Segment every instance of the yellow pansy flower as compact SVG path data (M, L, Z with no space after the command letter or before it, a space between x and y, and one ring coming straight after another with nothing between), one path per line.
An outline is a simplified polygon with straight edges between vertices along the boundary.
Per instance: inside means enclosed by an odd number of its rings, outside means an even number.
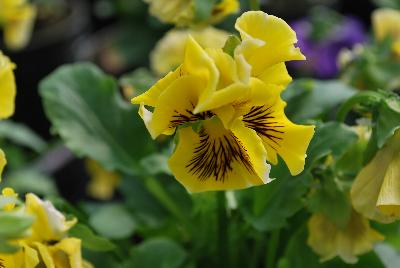
M400 38L400 11L398 10L387 8L382 8L374 11L372 15L372 23L374 31L375 36L378 40L382 40L389 36L391 37L394 43L393 46L393 50L396 54L400 56L400 50L399 46Z
M351 218L345 227L341 228L333 223L325 216L321 214L313 214L308 223L308 228L309 234L307 244L321 257L319 261L326 261L338 256L346 263L357 263L357 256L372 250L374 244L385 239L382 235L370 227L368 220L361 215L354 211L352 211Z
M34 22L36 15L36 8L24 0L0 0L0 25L2 25L4 33L4 39L7 47L11 49L17 50L22 48L26 46L29 42L33 27Z
M114 194L115 189L119 184L121 177L117 174L115 172L111 172L104 169L100 164L93 160L90 159L85 162L86 169L90 177L90 181L87 187L88 194L93 197L99 199L104 200L108 200L112 198Z
M192 36L194 40L203 47L212 48L222 48L227 40L229 33L209 26L205 28L185 30L181 29L174 29L169 31L157 44L151 54L151 69L157 74L161 76L177 68L184 60L184 54L186 42L189 36Z
M400 130L397 130L387 143L379 150L371 161L360 171L352 185L351 194L352 203L355 209L366 217L384 223L388 223L400 218L400 135Z
M296 32L283 20L277 17L265 13L261 11L249 11L242 14L236 21L235 27L239 32L242 39L242 44L234 52L243 54L246 60L252 67L252 75L261 78L265 72L270 72L269 68L278 68L279 70L284 69L283 62L294 60L305 60L305 56L301 52L299 48L294 46L297 42ZM278 75L275 79L279 78L285 81L288 79L284 71L278 71Z
M150 6L149 10L152 15L156 17L161 21L165 23L170 23L174 24L178 26L187 26L196 23L195 12L195 6L193 0L145 0ZM238 11L239 7L239 0L222 0L219 4L215 5L211 12L211 16L208 22L211 23L215 23L219 22L223 19L228 15L232 14Z
M35 216L35 221L32 227L32 232L31 239L35 241L44 241L59 240L63 238L68 230L75 224L77 220L75 218L69 221L66 220L65 216L56 209L51 202L47 201L43 201L35 195L31 193L26 195L25 208L27 213Z
M0 119L4 119L9 117L14 113L15 105L16 87L14 75L13 71L15 68L15 64L11 62L9 58L7 57L0 51Z
M10 254L6 254L0 253L0 264L7 268L36 267L84 268L93 267L90 263L85 262L82 258L81 253L81 240L67 236L67 232L76 222L76 220L67 221L63 215L48 201L43 201L34 194L30 193L26 195L25 205L19 208L18 213L25 213L34 217L34 222L28 232L26 237L12 241L16 245L21 247L17 252ZM12 189L6 189L9 194L14 193Z
M12 211L14 208L16 204L18 194L14 192L15 191L11 188L7 187L2 190L2 194L0 196L0 210L8 211Z

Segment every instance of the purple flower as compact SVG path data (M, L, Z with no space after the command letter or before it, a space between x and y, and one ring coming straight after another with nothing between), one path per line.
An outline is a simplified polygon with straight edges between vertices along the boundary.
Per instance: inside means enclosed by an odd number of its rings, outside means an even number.
M354 17L344 17L337 23L330 25L329 30L323 33L323 36L315 37L315 25L308 19L301 19L291 24L292 28L296 31L298 39L298 45L301 49L303 53L307 58L307 61L290 63L290 66L301 71L311 73L320 78L331 78L338 74L337 58L339 53L342 48L351 48L356 44L365 42L367 38L367 35L361 22Z

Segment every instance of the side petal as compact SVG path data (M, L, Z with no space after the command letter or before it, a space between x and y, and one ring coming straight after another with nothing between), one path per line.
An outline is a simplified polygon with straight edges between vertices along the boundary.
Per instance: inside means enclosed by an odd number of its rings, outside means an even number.
M201 79L191 75L187 75L177 80L166 90L160 95L157 107L155 109L150 121L148 122L147 126L153 138L157 137L161 134L166 133L173 133L176 127L185 124L204 119L207 115L207 113L194 114L193 110L198 101L200 95L204 87Z
M248 113L243 116L243 120L246 126L252 129L254 129L261 138L268 154L268 160L275 164L277 161L276 154L280 155L283 159L288 167L292 175L297 175L304 169L306 153L308 146L314 133L314 126L296 125L289 120L284 113L285 102L278 98L273 99L265 105L261 106L252 106Z
M54 261L56 265L55 267L64 267L77 268L81 268L83 264L81 253L81 240L74 238L65 238L55 245L49 248L52 255Z
M13 71L15 65L10 61L8 57L4 56L0 50L0 119L8 118L10 116L14 113L15 105L16 88L15 79Z
M392 218L399 219L400 217L400 179L399 181L400 175L400 151L394 157L388 166L383 181L376 204L381 213L388 216Z
M260 139L254 131L244 127L240 120L232 125L232 130L225 129L220 121L216 117L205 121L201 130L197 133L191 128L184 128L179 130L179 142L175 151L169 161L169 165L177 180L190 192L197 192L219 190L227 190L240 189L267 183L270 181L268 176L270 167L266 163L266 153Z
M292 80L292 79L287 70L285 63L282 62L274 65L264 70L258 77L258 78L266 84L270 84L277 85L281 86L283 90Z
M136 97L132 98L131 102L133 103L131 104L142 104L154 107L158 104L157 103L158 99L161 93L167 88L177 79L183 75L182 67L178 67L175 71L171 72L168 73L165 77L161 79L148 90L142 94Z

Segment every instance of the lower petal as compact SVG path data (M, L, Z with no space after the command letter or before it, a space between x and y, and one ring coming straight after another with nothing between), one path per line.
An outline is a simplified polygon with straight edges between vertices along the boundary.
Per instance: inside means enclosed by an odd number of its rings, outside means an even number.
M260 139L255 132L250 129L244 127L239 120L233 123L231 130L225 129L219 120L215 117L204 122L201 130L197 133L190 127L184 128L179 130L179 142L175 151L169 161L169 165L173 173L179 182L190 192L198 192L216 190L227 190L240 189L263 184L269 182L269 165L266 164L266 153Z

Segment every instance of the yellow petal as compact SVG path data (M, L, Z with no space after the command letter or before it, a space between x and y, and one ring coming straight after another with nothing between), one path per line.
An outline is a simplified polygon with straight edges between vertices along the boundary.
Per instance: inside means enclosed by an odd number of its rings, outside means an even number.
M161 21L165 23L173 23L179 26L183 26L188 25L193 21L194 17L194 10L192 1L182 0L144 0L151 5L149 10L150 14L156 17Z
M50 251L52 255L55 265L55 267L66 268L83 268L83 262L81 254L81 240L74 238L66 238L61 241L55 245L50 247Z
M12 17L8 17L5 22L4 29L4 34L6 46L11 49L18 50L24 48L28 43L30 39L32 33L34 22L36 15L36 8L31 5L26 4L19 7L17 7Z
M191 75L186 75L173 82L169 88L163 92L159 98L158 104L154 111L150 121L147 125L150 132L153 138L157 137L161 134L166 133L173 133L176 127L180 125L200 120L206 117L207 113L194 114L192 111L197 103L200 95L204 86L201 79Z
M43 201L34 194L30 193L26 195L26 209L27 213L32 215L36 218L32 226L32 232L31 239L34 241L41 241L45 240L47 241L58 240L65 236L66 232L76 223L76 219L74 219L67 221L64 215L54 208L51 202L47 201Z
M398 161L400 146L400 131L396 131L395 135L385 144L383 148L378 151L374 157L359 173L353 183L351 190L351 195L352 203L356 211L362 214L366 217L383 223L389 223L399 218L399 214L397 212L400 206L398 199L399 193L398 188L389 188L396 186L399 175Z
M261 11L250 11L242 14L236 21L235 27L239 32L242 38L243 42L237 49L236 53L243 54L250 65L253 67L252 72L255 77L262 74L265 69L281 62L293 60L304 60L305 58L300 49L295 47L294 45L297 41L296 34L286 22L279 18L265 13Z
M400 40L400 11L394 9L386 8L381 8L375 10L372 14L372 23L375 35L378 40L383 40L385 37L390 36L395 40Z
M7 163L4 152L0 149L0 183L2 178L1 176L5 166L6 166Z
M142 104L154 107L157 105L157 102L160 95L164 90L170 86L172 82L173 82L182 75L182 71L181 67L178 67L175 71L168 73L165 77L161 79L148 90L142 94L136 97L131 100L132 104Z
M390 216L391 218L400 219L400 152L397 152L393 157L392 161L390 163L387 168L379 194L376 205L382 214Z
M212 16L210 20L210 23L217 23L221 21L228 15L239 12L240 4L238 0L223 0L218 4L216 5L212 11Z
M213 60L207 53L193 38L189 37L186 45L184 62L182 67L184 72L195 76L199 78L204 81L205 85L202 91L197 104L199 106L208 101L208 100L216 90L219 80L219 72Z
M183 63L184 59L184 54L186 42L189 36L192 36L202 47L209 48L222 48L224 45L229 35L228 32L209 26L204 28L197 29L175 29L168 31L164 37L160 39L151 53L150 58L151 67L154 72L161 76L167 73Z
M297 175L304 169L306 153L308 146L314 133L314 126L296 125L289 120L284 113L284 108L286 104L278 95L271 95L270 99L262 105L256 106L252 106L249 110L243 117L243 121L245 122L245 126L255 130L262 140L267 151L268 159L272 164L276 164L277 160L276 154L280 155L283 159L288 167L292 175ZM255 100L262 99L262 95L266 92L260 84L256 83L260 87L253 87L253 89L261 93L254 93ZM280 91L276 87L275 91Z
M286 87L292 80L291 76L288 73L285 63L279 63L265 69L258 77L258 78L266 84L269 84L278 85L282 87L282 89Z
M353 263L357 262L357 256L365 253L373 249L374 243L381 241L385 238L370 227L368 220L363 217L354 211L346 227L341 229L322 214L314 214L310 219L308 223L309 236L307 242L307 243L317 254L321 256L321 261L326 261L338 256L347 263Z
M11 188L7 187L2 190L2 197L6 198L5 199L5 202L3 203L3 207L0 207L0 209L2 209L6 211L10 211L13 210L16 204L18 194Z
M38 254L36 250L29 246L24 243L20 246L23 248L12 254L4 254L0 253L0 267L9 268L20 268L22 267L27 268L36 268L39 263L40 262Z
M90 181L87 187L88 194L93 197L102 200L110 200L113 196L116 188L119 184L121 179L119 174L104 169L100 164L93 160L89 159L85 161L85 166L89 176L90 177Z
M179 130L179 142L175 151L169 161L170 168L178 181L190 192L197 192L219 190L227 190L240 189L258 185L264 184L269 182L269 165L266 164L266 153L260 139L255 132L250 129L244 127L242 122L238 120L233 124L230 130L225 129L220 121L216 117L205 121L198 134L191 127L184 128Z
M14 113L15 106L14 101L15 103L16 89L15 80L14 76L13 69L15 69L15 65L10 61L8 57L4 56L0 50L0 119L6 118L10 116Z
M46 268L56 268L52 257L50 253L49 248L45 245L39 242L34 242L33 244L37 249L41 258L41 259L44 264Z

